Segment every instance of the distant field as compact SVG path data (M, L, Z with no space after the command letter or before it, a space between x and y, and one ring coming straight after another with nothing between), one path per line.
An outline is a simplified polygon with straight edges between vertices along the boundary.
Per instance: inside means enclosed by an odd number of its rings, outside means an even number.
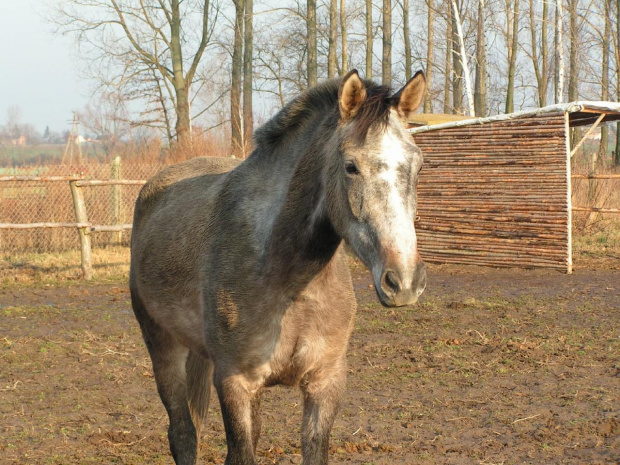
M7 169L12 174L11 170L19 169L19 165L30 164L59 163L62 159L65 148L65 144L41 144L37 145L23 147L13 146L4 146L0 145L0 174L6 175ZM82 157L88 159L97 159L103 155L104 151L102 146L89 143L82 144Z

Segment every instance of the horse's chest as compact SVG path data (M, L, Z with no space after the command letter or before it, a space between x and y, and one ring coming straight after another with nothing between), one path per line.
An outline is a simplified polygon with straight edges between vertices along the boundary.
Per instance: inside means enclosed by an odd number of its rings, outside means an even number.
M283 318L281 330L269 363L269 375L267 379L267 384L298 385L306 375L326 366L339 362L345 355L346 348L351 330L354 311L354 302L345 304L340 307L325 307L313 299L304 298L297 302Z

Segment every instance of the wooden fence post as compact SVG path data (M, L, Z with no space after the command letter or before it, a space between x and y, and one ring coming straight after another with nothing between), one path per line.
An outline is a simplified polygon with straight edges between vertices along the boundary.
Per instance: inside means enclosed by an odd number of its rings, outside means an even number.
M88 280L92 279L92 269L91 246L90 232L88 226L78 227L78 229L81 245L81 262L83 274L83 279ZM77 181L70 181L70 186L73 200L76 219L76 222L80 224L88 224L88 216L82 190L82 187L77 185Z
M122 212L122 185L112 185L111 199L112 203L111 220L112 225L118 225L123 223L121 218ZM110 168L110 179L121 180L121 159L119 155L112 160ZM119 231L114 233L112 242L116 245L121 245L123 232Z

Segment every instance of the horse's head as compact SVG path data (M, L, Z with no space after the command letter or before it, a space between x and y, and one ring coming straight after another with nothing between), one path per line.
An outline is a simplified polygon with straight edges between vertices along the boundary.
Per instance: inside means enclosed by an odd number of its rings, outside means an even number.
M372 273L377 294L382 304L388 306L401 306L415 303L426 286L426 269L418 251L414 224L417 206L416 191L418 177L423 161L422 153L406 130L406 118L417 110L423 99L426 88L424 73L419 72L396 94L388 96L386 88L363 82L354 69L344 77L339 89L339 123L333 143L338 145L331 150L335 155L330 165L332 180L326 200L332 224Z

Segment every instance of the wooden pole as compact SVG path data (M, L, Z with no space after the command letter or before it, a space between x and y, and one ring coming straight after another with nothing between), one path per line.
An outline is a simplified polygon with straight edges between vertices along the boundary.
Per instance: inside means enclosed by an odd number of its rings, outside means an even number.
M92 253L89 227L80 227L78 230L81 246L81 262L83 274L83 279L88 280L92 279ZM71 192L73 200L76 219L77 223L86 224L88 223L88 219L86 207L83 195L82 188L77 185L75 181L70 181Z
M121 212L122 213L122 189L121 185L113 185L111 188L111 199L112 203L111 208L111 221L112 225L122 224ZM114 180L121 180L121 159L119 155L112 160L110 168L110 178ZM113 233L112 243L115 245L120 245L122 241L123 230Z
M567 250L567 274L572 274L573 269L572 248L572 189L571 166L571 159L572 155L570 133L570 116L568 112L564 112L564 116L566 161L566 182L567 214L567 241L568 245ZM557 2L561 4L560 0Z

